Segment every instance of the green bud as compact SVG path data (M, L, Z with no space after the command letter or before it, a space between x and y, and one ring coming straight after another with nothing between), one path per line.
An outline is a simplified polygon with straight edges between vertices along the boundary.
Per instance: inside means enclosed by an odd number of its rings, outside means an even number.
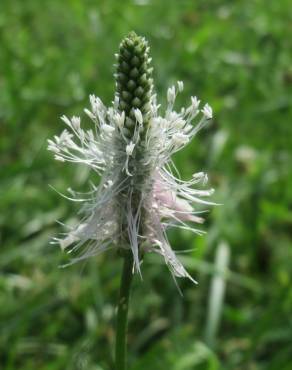
M125 100L126 102L130 102L132 99L132 94L127 91L122 91L121 95L124 101Z
M135 89L136 85L135 81L133 80L129 80L127 84L128 89L131 91Z
M149 56L149 49L147 41L142 37L138 36L135 32L131 32L128 36L123 39L120 45L119 52L117 56L116 95L119 99L119 104L118 109L125 112L126 118L125 125L128 129L129 135L127 133L127 137L131 138L133 135L135 127L135 118L134 109L140 108L143 118L143 124L146 126L149 120L150 103L153 87L152 77L151 59Z
M139 75L139 70L137 68L133 68L130 73L130 77L135 78L136 79Z
M142 101L137 97L135 97L132 101L132 103L133 107L138 108L140 108L142 104Z
M135 90L134 94L135 92L135 96L139 97L143 97L142 96L144 93L144 89L140 86Z
M131 60L131 64L134 66L139 66L140 65L140 61L138 57L135 55Z

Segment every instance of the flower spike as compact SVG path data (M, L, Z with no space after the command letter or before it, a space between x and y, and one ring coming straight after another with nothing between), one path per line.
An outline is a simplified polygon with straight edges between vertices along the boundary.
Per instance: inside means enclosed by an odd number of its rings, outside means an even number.
M64 239L54 239L73 255L72 263L98 254L111 248L121 251L131 251L134 262L134 270L140 274L141 258L145 252L155 252L162 255L172 274L178 277L187 277L194 281L185 269L170 246L166 232L169 227L177 227L199 234L204 233L193 225L203 223L198 206L215 204L204 199L213 194L213 189L203 189L207 180L207 175L201 172L193 175L191 179L184 181L176 177L177 171L171 159L172 155L190 143L193 138L212 116L212 108L207 104L200 110L200 100L196 97L191 97L190 105L178 112L174 109L176 97L184 88L182 80L167 90L167 110L160 115L153 87L151 60L147 40L132 32L120 43L116 69L116 91L113 105L107 108L98 97L90 96L90 109L86 107L85 112L93 124L93 129L83 130L80 117L61 117L67 127L60 135L49 141L48 149L53 152L57 160L83 164L101 176L100 185L92 185L90 192L80 195L70 190L70 195L77 201L83 204L79 213L83 216L78 225L69 229Z

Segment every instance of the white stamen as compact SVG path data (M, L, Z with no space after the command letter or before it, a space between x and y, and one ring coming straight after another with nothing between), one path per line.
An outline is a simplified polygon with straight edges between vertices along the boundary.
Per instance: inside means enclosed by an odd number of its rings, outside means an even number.
M189 142L189 137L186 135L181 133L177 133L173 136L172 140L175 145L180 146L185 144Z
M65 123L70 127L71 126L71 122L68 117L67 118L64 114L62 117L61 115L61 120Z
M129 142L131 143L127 145L126 148L126 152L127 156L131 156L133 152L135 145L133 142Z
M116 114L115 117L116 122L119 128L123 128L124 127L125 117L125 113L124 110L121 114L119 113Z
M101 127L102 130L106 133L111 134L115 129L115 128L107 124L103 124Z
M48 150L52 151L52 152L57 154L60 153L60 149L54 144L49 144L48 149Z
M135 109L134 112L135 117L137 121L141 126L143 122L143 117L141 111L139 109Z
M207 119L211 119L213 115L212 113L212 109L209 104L206 104L202 110L202 112Z
M84 111L88 117L92 120L95 120L96 117L92 112L85 108Z
M71 120L73 128L77 131L80 129L80 117L74 116L73 116Z
M177 83L178 87L178 91L181 92L182 92L184 88L184 84L183 81L178 81Z
M179 118L174 122L174 126L176 129L180 129L184 127L186 123L186 121L180 118Z
M58 155L55 155L54 158L59 161L64 162L65 162L65 159L62 157Z
M113 106L114 104L114 109L117 110L119 105L119 98L120 97L116 96L114 98Z
M200 102L196 96L192 96L191 99L192 110L193 109L195 111L198 109Z
M176 94L175 90L175 86L173 86L169 88L168 87L167 96L168 103L173 104L175 100L175 96Z

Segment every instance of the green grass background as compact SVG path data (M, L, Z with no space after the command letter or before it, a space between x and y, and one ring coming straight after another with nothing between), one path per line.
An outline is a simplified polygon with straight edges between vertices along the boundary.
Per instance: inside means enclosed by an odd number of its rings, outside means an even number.
M113 368L113 353L115 313L121 263L115 254L109 253L65 269L58 266L68 258L57 248L49 245L50 238L63 230L55 221L73 222L79 205L69 203L49 188L49 184L62 192L68 188L87 189L90 174L82 168L56 162L46 148L46 139L62 131L61 115L79 115L88 104L88 95L94 93L110 104L114 91L114 55L121 39L131 30L145 36L151 45L156 89L160 100L165 103L166 88L177 80L185 81L185 89L178 103L187 104L190 95L196 95L213 106L215 118L175 160L183 176L205 169L209 174L211 186L217 189L213 200L224 205L211 210L203 227L208 233L205 237L193 236L186 232L172 232L168 235L175 250L193 249L191 253L182 255L182 259L200 285L196 286L185 280L178 280L185 297L180 296L170 275L161 259L147 255L143 264L143 280L135 279L130 312L129 361L132 370L161 369L194 370L292 370L292 260L291 239L292 217L292 175L291 170L292 100L292 28L291 3L287 0L200 0L196 1L152 0L120 1L82 0L0 0L0 237L0 368L4 370L108 370ZM230 261L224 274L217 269L222 259L216 259L216 251L223 242L230 254ZM210 289L212 279L217 276L225 288L224 300L207 309L218 292Z

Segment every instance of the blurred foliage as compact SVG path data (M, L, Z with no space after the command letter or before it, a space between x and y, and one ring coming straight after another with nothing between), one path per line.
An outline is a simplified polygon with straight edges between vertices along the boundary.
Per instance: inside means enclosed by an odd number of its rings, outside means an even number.
M132 29L148 38L152 49L157 92L164 102L166 88L177 79L186 81L181 103L192 94L211 104L216 112L213 124L203 131L185 151L177 155L176 162L183 176L202 170L209 171L211 184L217 191L213 200L224 205L211 210L204 228L209 231L206 237L194 237L184 232L170 232L170 238L175 250L191 249L190 254L182 254L182 260L200 283L197 287L186 281L178 281L185 297L180 296L170 275L160 259L148 255L143 264L143 282L136 278L133 291L130 315L130 362L133 370L154 369L175 369L288 370L292 368L292 299L291 276L292 179L291 166L292 130L291 3L287 0L237 0L232 2L226 0L170 1L158 0L115 1L89 0L0 0L0 133L1 163L0 234L1 247L0 270L0 368L6 370L86 370L112 370L112 351L114 336L115 310L121 262L113 253L101 256L84 263L61 270L58 266L68 258L49 243L51 237L63 230L55 221L71 222L78 209L49 188L48 183L62 192L68 188L85 189L89 174L81 168L57 163L46 150L46 139L62 130L59 116L78 114L88 103L88 95L93 92L109 104L113 96L114 54L122 37ZM218 328L210 345L204 334L210 320L207 308L211 293L210 282L214 276L220 276L226 291L220 311ZM215 251L222 240L230 250L230 263L222 273L214 262Z

